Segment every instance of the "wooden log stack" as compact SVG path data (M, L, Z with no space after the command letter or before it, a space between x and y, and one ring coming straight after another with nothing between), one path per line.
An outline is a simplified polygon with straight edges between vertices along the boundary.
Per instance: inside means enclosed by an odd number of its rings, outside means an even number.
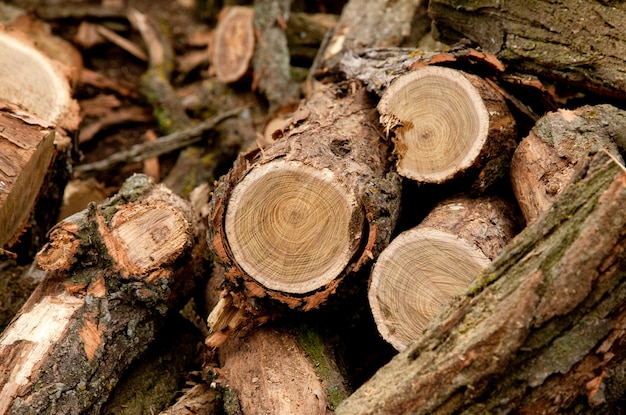
M246 6L227 6L210 17L216 22L203 75L233 94L249 88L255 111L266 113L263 122L247 120L245 150L234 159L218 161L231 168L215 182L190 193L193 204L141 174L130 177L114 196L58 222L30 268L8 251L1 251L0 278L17 278L38 286L0 335L0 414L42 413L117 413L114 387L142 388L122 381L179 310L198 330L183 350L199 356L187 385L170 407L149 408L164 414L255 414L617 413L625 394L626 111L613 99L624 98L622 34L618 33L626 7L614 2L513 2L463 5L445 0L347 1L339 17L292 13L296 2L257 0ZM0 247L14 247L44 196L23 191L30 185L43 188L60 159L69 166L69 147L60 146L77 127L68 73L62 74L32 45L0 31L0 49L18 53L0 61ZM146 102L170 115L157 121L167 133L191 129L194 122L171 81L174 48L150 46L142 90L163 89ZM17 88L2 82L8 64L27 54L45 70ZM432 19L439 40L459 42L436 50L416 49L417 22ZM152 35L167 37L150 14L131 10L126 16L146 41ZM38 98L12 98L31 82L60 106L42 105ZM233 139L231 127L213 132L210 145L218 148ZM351 346L345 337L357 326L372 336ZM305 82L289 64L306 61L311 67ZM181 173L188 173L181 160L167 182L177 188ZM310 37L317 55L307 50L289 53ZM267 136L250 148L256 132ZM601 28L591 41L591 28Z

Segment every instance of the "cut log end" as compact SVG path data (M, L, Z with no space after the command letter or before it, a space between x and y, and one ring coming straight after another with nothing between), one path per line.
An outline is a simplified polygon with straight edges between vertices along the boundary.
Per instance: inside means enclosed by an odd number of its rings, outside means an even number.
M378 108L381 115L381 122L387 129L395 131L395 146L398 157L398 172L405 177L423 182L441 183L472 166L481 152L489 134L490 114L478 90L468 79L468 75L453 69L432 66L419 69L401 77L390 86L381 99Z
M77 123L75 112L76 104L71 97L69 82L58 65L46 57L27 41L4 31L0 31L0 50L2 50L2 65L0 65L0 77L3 81L0 85L0 97L6 101L19 104L25 109L46 121L62 127L72 128L76 127Z
M471 282L490 261L477 247L449 233L430 228L420 228L405 232L394 240L379 258L373 270L369 294L369 302L378 328L383 338L393 345L397 350L403 350L409 343L417 338L428 323L440 310L443 305L467 288Z
M404 350L408 344L420 338L424 329L451 299L467 290L470 284L499 253L516 232L516 213L512 205L503 199L494 197L471 198L458 196L439 203L418 226L402 233L382 252L373 268L368 296L373 315L381 336L399 350Z
M212 49L212 63L217 79L222 82L229 83L238 81L249 72L250 64L255 49L254 16L254 12L251 8L240 6L233 6L224 10L220 17L215 33Z
M248 174L235 190L228 204L225 222L225 232L234 257L245 272L266 288L293 294L302 294L314 291L331 282L346 266L360 245L364 219L359 205L352 194L335 180L333 173L313 168L299 162L276 160L259 167Z

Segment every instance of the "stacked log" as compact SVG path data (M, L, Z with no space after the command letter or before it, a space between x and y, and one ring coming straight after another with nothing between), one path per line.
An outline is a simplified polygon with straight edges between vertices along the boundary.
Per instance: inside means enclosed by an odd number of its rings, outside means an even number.
M128 179L118 195L60 222L51 232L50 242L38 253L36 268L45 271L44 278L17 315L0 337L0 355L3 362L3 374L0 380L0 414L25 412L46 413L74 413L97 412L131 363L137 359L155 337L169 309L177 309L188 296L202 269L202 244L198 244L198 227L189 205L163 186L156 185L147 177L138 175Z
M132 177L115 197L59 222L31 269L18 267L10 253L0 252L3 268L14 267L30 281L42 282L0 338L0 356L5 364L0 380L0 413L99 413L126 404L109 398L112 389L138 388L120 380L189 297L194 282L210 273L210 300L192 318L205 337L203 371L167 413L317 413L326 414L603 412L623 401L623 334L625 198L623 163L625 112L608 104L549 112L541 118L506 90L521 78L512 68L568 84L584 82L588 92L626 96L613 55L576 44L563 48L562 33L589 32L583 21L556 32L567 19L553 20L563 11L555 4L537 6L553 12L528 19L521 2L484 7L441 0L429 2L438 32L449 40L464 35L480 45L459 44L441 52L399 48L411 35L411 25L427 6L418 0L350 2L321 45L311 69L306 100L295 106L301 90L288 69L291 22L290 1L256 0L253 8L229 7L219 20L211 50L211 67L220 82L253 89L266 100L268 116L289 112L287 120L267 130L271 139L239 155L229 172L217 182L207 205L193 205L206 222L201 224L188 203L142 176ZM299 323L323 307L357 313L345 303L361 295L382 337L400 352L363 385L350 383L329 343L315 329ZM54 162L59 125L32 111L5 104L0 108L1 138L16 149L18 164L2 165L16 196ZM172 111L160 121L162 130L188 130L193 120L175 98L170 61L159 61L158 47L149 51L151 78L166 89L149 104ZM9 199L3 211L0 204L0 236L11 244L35 201ZM622 36L616 32L623 10L616 4L600 36L611 37L619 48ZM609 10L606 2L577 2L594 20ZM155 26L145 14L129 12L145 39ZM519 115L535 126L518 145ZM418 197L423 216L399 204L409 197ZM534 91L555 103L562 97L541 85ZM515 197L528 226L520 235ZM181 186L178 174L169 178L172 187ZM532 33L521 30L520 21L534 27ZM255 140L246 128L245 147ZM217 262L210 268L207 247ZM486 15L499 21L482 25ZM153 76L164 69L165 79ZM189 171L181 162L178 173Z
M0 188L0 248L11 249L23 259L31 258L42 245L45 233L57 220L63 190L68 179L72 145L69 135L78 128L79 119L77 102L73 100L70 82L79 68L64 65L54 59L66 57L68 52L75 51L71 45L49 35L50 40L37 42L55 56L49 57L35 45L35 39L45 38L46 34L32 26L26 26L29 35L20 30L0 29L0 47L4 53L0 70L0 127L2 131L0 140L3 156L0 171L0 180L3 184ZM80 65L68 57L68 64Z
M395 174L389 172L389 147L380 130L374 105L364 89L355 84L344 84L321 90L298 109L286 127L274 133L279 139L269 148L241 155L227 176L222 178L210 202L208 242L225 266L231 296L236 306L252 314L259 314L250 305L249 298L273 298L295 309L314 309L324 302L345 276L355 272L379 253L387 243L394 228L399 208L400 181Z

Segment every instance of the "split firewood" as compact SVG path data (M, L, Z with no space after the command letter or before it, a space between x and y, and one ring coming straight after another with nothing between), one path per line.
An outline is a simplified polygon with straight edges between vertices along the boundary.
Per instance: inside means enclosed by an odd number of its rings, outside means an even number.
M13 245L21 233L34 207L39 190L43 183L54 154L54 129L53 125L24 111L15 105L0 103L0 170L0 229L0 247Z
M459 299L455 300L429 324L420 340L412 344L393 359L338 407L336 413L340 415L366 414L505 413L607 413L621 405L625 391L623 380L626 355L623 348L626 289L625 267L626 191L626 175L622 167L604 153L597 153L594 157L579 163L575 183L564 191L548 211L517 236Z
M213 40L210 44L210 52L212 69L219 81L229 83L238 81L251 73L251 63L255 48L254 17L253 9L241 6L225 7L220 14L218 22L214 32Z
M188 204L163 186L156 185L144 175L135 175L127 180L117 195L72 216L61 222L51 231L50 241L37 256L37 266L45 271L46 275L12 322L0 336L0 361L4 362L0 381L0 414L17 413L35 413L44 414L98 412L129 365L141 355L163 324L167 311L182 306L203 270L204 245L200 241L194 216Z
M622 98L626 97L626 75L623 63L622 52L626 47L626 36L621 29L626 23L626 7L623 3L601 2L590 0L567 0L559 3L545 2L530 4L522 0L509 1L495 5L489 1L481 1L462 4L452 0L436 0L429 3L429 11L435 26L435 31L444 43L455 43L463 37L481 46L483 50L494 54L508 65L509 70L536 75L610 96Z
M604 149L613 155L618 161L622 162L617 143L624 149L626 142L626 112L610 105L605 104L594 106L586 106L573 110L561 110L547 114L539 120L527 137L523 139L513 155L510 172L512 187L525 218L529 222L535 219L548 209L574 176L578 163L582 161L589 152Z
M384 93L378 105L382 123L388 133L393 131L398 173L416 181L430 183L441 183L481 169L490 161L503 158L509 159L516 145L516 125L503 96L482 78L465 72L443 67L427 66L410 72L396 79Z
M0 65L0 141L2 157L0 199L0 247L10 247L12 251L29 260L40 247L46 233L57 220L61 201L57 194L62 192L70 174L72 144L69 134L77 129L80 118L78 105L71 97L72 92L68 78L73 72L44 54L35 46L34 41L21 32L0 29L0 47L2 54ZM49 45L54 42L42 42Z
M290 125L274 134L282 137L266 150L256 150L240 156L228 174L221 179L210 202L208 242L227 269L226 273L234 305L256 315L251 298L272 298L298 309L312 309L324 302L346 274L354 272L377 255L387 245L398 215L400 182L395 174L389 172L389 144L382 138L374 105L363 88L352 84L333 86L316 94L295 112Z
M455 296L461 294L488 264L494 259L517 232L518 224L515 220L517 213L511 204L500 198L488 197L473 199L466 197L454 197L438 204L418 226L404 232L394 239L378 258L372 272L368 296L374 319L382 336L398 350L402 350L410 343L420 338L422 331L433 317Z

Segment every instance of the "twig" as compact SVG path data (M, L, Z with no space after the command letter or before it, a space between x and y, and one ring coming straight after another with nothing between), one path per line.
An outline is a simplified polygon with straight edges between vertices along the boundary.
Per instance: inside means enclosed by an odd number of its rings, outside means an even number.
M81 173L93 171L101 171L109 169L121 163L139 162L152 157L156 157L188 146L200 140L204 132L212 129L221 122L226 119L237 115L244 110L241 108L237 108L205 120L193 127L161 137L156 141L137 144L124 151L118 152L104 159L91 163L80 165L75 168L76 172Z

